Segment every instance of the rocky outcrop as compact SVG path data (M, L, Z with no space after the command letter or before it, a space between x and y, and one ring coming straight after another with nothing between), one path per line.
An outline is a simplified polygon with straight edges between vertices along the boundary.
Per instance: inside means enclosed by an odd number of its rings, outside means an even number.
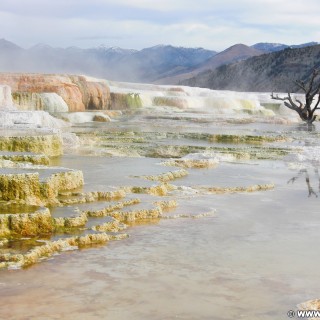
M106 222L100 225L94 226L93 225L92 230L102 232L118 232L126 229L127 227L127 225L122 223L117 220L113 218L112 219L112 220L108 222Z
M126 192L122 189L117 189L119 190L111 191L96 191L84 193L70 192L66 192L60 193L60 197L59 200L61 204L68 205L84 203L88 203L103 200L109 201L116 200L123 198L126 196Z
M8 173L0 174L0 200L5 201L9 201L17 203L32 205L36 205L59 204L58 196L61 191L74 189L82 186L84 182L83 179L83 172L76 170L71 170L64 172L57 172L50 175L43 181L40 180L39 173Z
M62 146L62 141L60 135L51 134L46 135L20 136L0 136L0 150L5 151L18 151L27 152L42 153L48 156L59 156L63 153Z
M0 167L2 167L1 162L2 161L9 161L14 162L14 165L17 166L17 163L29 162L30 163L40 165L49 165L49 159L46 155L42 154L25 153L13 152L0 152Z
M168 194L168 192L169 192L175 189L175 187L174 186L167 183L161 183L161 184L149 187L137 187L139 186L131 187L129 192L141 194L146 193L144 194L149 194L157 196L164 196Z
M127 93L115 92L111 92L111 101L112 109L117 110L132 110L142 107L142 101L139 94L137 93Z
M200 190L209 192L210 193L219 194L228 193L247 192L252 192L263 191L272 190L274 189L274 185L272 182L271 184L257 185L251 185L246 187L242 186L238 187L201 187Z
M20 174L0 174L0 200L5 201L24 201L29 204L36 205L42 205L41 197L39 177L39 173L22 173Z
M29 251L25 254L0 254L0 268L19 268L28 266L33 264L44 258L48 258L57 253L68 250L73 250L93 245L94 244L103 244L109 241L114 240L120 240L125 238L128 236L125 234L113 235L109 235L105 233L95 233L82 236L68 237L70 238L60 239L56 241L48 241L43 245L35 247Z
M92 111L88 112L74 112L55 114L55 116L70 123L75 124L83 123L95 121L104 122L110 122L111 120L109 116L105 113L105 111Z
M179 170L178 170L167 172L157 175L150 175L142 176L142 178L153 181L157 181L164 182L172 181L176 179L181 178L188 175L188 171L184 170L185 169L181 169Z
M59 192L66 190L70 190L75 189L80 187L84 185L84 180L82 171L78 170L68 170L70 171L55 173L49 176L45 181L41 183L41 194L43 201L50 204L59 202L57 198L58 198Z
M74 228L84 227L88 220L88 217L86 213L85 212L81 212L79 215L75 215L71 217L64 217L54 218L55 226L58 228L67 228L65 229Z
M119 210L127 206L138 204L142 201L141 200L137 198L132 199L127 201L121 201L115 204L111 205L99 210L90 211L85 211L86 215L90 217L104 217L109 215L112 211Z
M171 159L173 160L169 160L162 163L162 165L169 166L175 166L185 168L198 168L196 169L205 168L212 168L216 166L217 166L218 162L214 159Z
M275 136L271 136L245 135L238 135L218 134L214 134L212 135L208 135L208 141L211 142L219 142L238 143L257 144L261 144L267 142L284 142L288 140L288 138L282 135Z
M169 200L167 201L160 201L154 202L154 206L155 204L156 206L161 208L164 212L165 211L176 208L178 205L177 201L175 200Z
M68 232L72 230L85 231L83 235L64 238L54 241L49 241L43 240L26 253L17 253L7 248L0 253L0 268L19 268L28 266L51 256L56 253L68 250L74 250L96 244L103 244L112 240L120 240L129 236L119 232L124 230L128 227L126 224L132 225L138 222L153 220L157 220L163 217L163 210L168 210L176 207L177 203L173 200L155 202L150 209L139 209L127 211L118 210L128 206L140 203L140 199L131 199L107 207L101 210L93 211L82 211L75 209L76 215L69 217L65 217L55 218L51 216L50 211L46 208L40 209L34 213L12 214L0 214L0 246L4 247L8 245L8 239L23 236L32 237L57 232ZM102 223L86 228L86 224L89 217L108 217ZM101 193L99 196L108 197L107 193ZM6 237L2 241L1 237ZM112 234L105 233L110 231ZM98 196L99 192L94 194Z
M107 116L101 114L97 115L98 114L94 115L93 119L91 120L98 122L110 122L110 118Z
M158 219L162 217L162 211L161 207L157 207L150 209L146 209L127 211L115 211L110 213L109 216L110 216L117 220L121 222L128 223L143 220Z
M187 101L184 99L176 97L164 96L158 96L153 98L153 105L156 106L168 106L175 107L179 109L186 109L187 105Z
M53 219L52 218L49 209L43 208L33 213L9 214L0 214L0 237L25 236L34 236L38 235L51 233L54 229Z
M316 299L314 300L309 300L299 304L297 307L300 309L298 310L319 310L320 312L320 299Z
M82 100L86 110L103 110L110 109L110 89L108 85L103 80L99 80L94 78L89 78L82 76L69 76L72 82L78 87L80 91L82 96Z
M50 109L47 111L53 111L57 109L61 110L62 101L59 102L59 107L53 107L52 99L60 99L53 95L44 95L42 94L54 93L62 98L68 107L69 111L101 110L110 109L110 90L108 85L103 80L91 79L81 76L56 75L44 74L31 74L9 73L0 73L0 83L10 86L16 103L23 109L41 108L41 110ZM38 95L32 95L33 94L40 94Z

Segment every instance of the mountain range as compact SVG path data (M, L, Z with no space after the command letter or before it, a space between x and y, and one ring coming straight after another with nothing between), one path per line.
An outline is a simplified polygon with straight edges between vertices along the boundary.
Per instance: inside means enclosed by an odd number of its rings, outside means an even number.
M107 47L103 46L87 49L82 49L77 47L55 48L45 44L39 44L27 49L21 47L4 39L0 39L0 71L5 72L59 73L82 74L110 80L167 84L175 84L182 83L215 88L222 87L221 82L217 83L211 80L211 72L217 72L227 78L223 73L221 67L240 65L249 59L255 59L269 54L312 47L318 44L314 42L290 46L285 44L267 43L258 43L252 46L247 46L243 44L236 44L219 53L215 51L201 48L192 48L176 47L169 45L159 45L141 50L125 49L117 47ZM239 89L243 87L238 85Z
M263 54L263 51L258 50L252 47L247 46L243 44L236 44L219 53L218 53L207 60L198 65L191 67L185 72L181 72L173 76L159 79L160 80L155 81L160 84L177 84L182 81L195 76L198 74L207 70L212 70L222 65L228 64L234 62L244 60L250 57L257 56Z
M305 82L309 80L313 69L320 69L320 44L311 46L294 48L287 48L283 50L252 57L242 61L221 66L213 70L207 70L189 79L183 81L179 84L200 87L204 87L212 89L216 89L242 91L251 91L268 92L272 91L285 92L298 92L299 88L295 83L296 80L301 80Z
M24 49L11 42L4 39L0 39L0 70L4 72L25 72L48 73L64 73L81 74L113 80L133 82L153 82L159 78L168 76L186 70L205 61L215 55L215 51L198 48L190 48L176 47L169 45L158 45L153 47L140 50L123 49L116 47L107 47L101 46L96 48L86 49L81 49L76 47L62 48L56 48L43 44L39 44L28 49Z

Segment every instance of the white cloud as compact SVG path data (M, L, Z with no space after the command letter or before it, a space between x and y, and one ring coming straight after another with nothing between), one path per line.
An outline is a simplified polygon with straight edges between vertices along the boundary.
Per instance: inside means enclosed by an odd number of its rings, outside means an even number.
M320 7L317 0L297 0L293 1L283 0L197 0L164 0L160 1L148 0L77 0L0 0L0 36L24 46L30 46L39 42L45 42L51 45L64 47L74 45L89 47L98 45L102 42L111 45L137 49L162 43L192 47L199 46L218 50L222 50L231 45L237 43L251 44L262 41L287 43L291 44L312 41L319 41L320 18Z

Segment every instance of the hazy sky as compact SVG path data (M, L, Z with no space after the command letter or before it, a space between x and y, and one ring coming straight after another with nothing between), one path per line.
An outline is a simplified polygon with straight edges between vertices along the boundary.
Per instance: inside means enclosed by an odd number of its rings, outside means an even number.
M176 46L195 47L202 47L220 51L236 43L243 43L249 45L259 42L274 42L290 44L296 44L313 41L320 41L320 7L319 0L113 0L0 0L0 38L4 38L26 48L39 43L44 43L58 47L77 46L83 48L93 47L101 45L139 49L160 44L171 44Z

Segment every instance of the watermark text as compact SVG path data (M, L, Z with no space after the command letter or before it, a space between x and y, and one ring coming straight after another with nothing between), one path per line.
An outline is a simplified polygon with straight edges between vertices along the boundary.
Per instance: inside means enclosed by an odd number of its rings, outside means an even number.
M287 316L290 318L310 318L320 318L320 310L301 310L293 311L295 310L290 310L287 312Z

